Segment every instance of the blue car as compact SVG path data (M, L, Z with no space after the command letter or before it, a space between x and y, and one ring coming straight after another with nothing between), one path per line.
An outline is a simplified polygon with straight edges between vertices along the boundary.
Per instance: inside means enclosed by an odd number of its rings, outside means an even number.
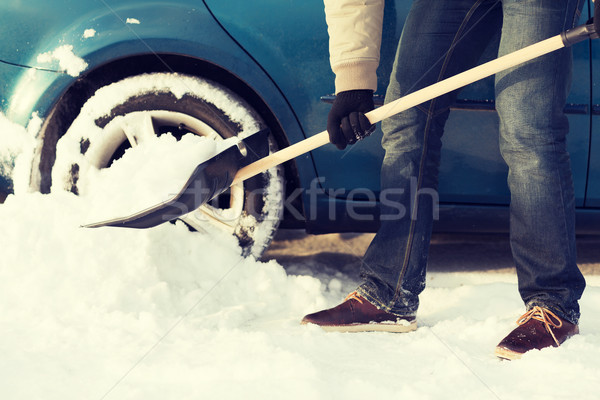
M31 187L44 193L57 189L79 193L87 171L81 161L98 168L107 168L129 148L148 135L193 133L217 139L246 134L253 129L270 128L270 137L264 144L265 152L273 152L324 130L334 88L334 77L329 67L327 29L321 0L260 1L184 0L173 1L121 0L74 0L38 1L1 0L0 11L0 111L11 120L25 126L33 115L43 121L32 166ZM383 157L380 132L342 152L329 144L232 188L210 203L183 218L193 229L225 229L238 236L245 250L258 256L266 246L277 226L303 228L312 233L375 231L378 225L379 167ZM445 131L439 189L440 215L434 229L446 232L500 232L508 230L509 193L506 181L507 169L498 150L498 119L494 107L492 78L464 87L454 107ZM574 172L579 234L600 232L600 141L593 131L598 131L600 66L598 42L586 41L573 46L575 73L567 108L570 125L569 145ZM407 0L386 1L384 36L398 38L411 2ZM392 65L396 40L385 40L383 45L376 102L381 101ZM94 110L96 131L87 133L70 129L89 116L85 108ZM10 176L0 177L0 192L12 192ZM481 63L495 57L492 45ZM80 144L64 151L66 140Z

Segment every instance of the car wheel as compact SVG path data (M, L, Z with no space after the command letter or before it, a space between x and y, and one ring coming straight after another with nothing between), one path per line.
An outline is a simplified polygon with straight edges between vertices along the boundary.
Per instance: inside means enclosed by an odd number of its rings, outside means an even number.
M189 132L217 140L223 140L234 136L243 137L265 128L265 124L258 114L237 95L217 83L192 76L172 73L154 73L131 77L101 88L87 100L68 130L57 142L55 150L42 143L40 158L44 157L44 151L56 151L56 161L50 165L46 162L39 162L41 177L51 175L52 190L67 190L80 195L85 188L86 171L90 168L110 168L112 162L122 156L128 148L135 146L152 135L160 135L168 132L179 138ZM283 173L281 167L276 167L234 186L209 203L180 218L193 230L210 232L216 229L229 232L237 236L244 254L259 257L269 244L277 227L283 211ZM275 139L271 138L264 145L269 153L276 150Z

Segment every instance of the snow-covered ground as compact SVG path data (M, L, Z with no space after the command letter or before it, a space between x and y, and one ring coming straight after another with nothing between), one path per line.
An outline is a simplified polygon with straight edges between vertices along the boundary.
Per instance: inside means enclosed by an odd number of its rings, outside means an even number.
M592 267L582 305L581 333L557 349L529 352L521 361L503 362L493 356L494 345L515 326L514 321L524 310L517 293L515 276L507 266L496 264L506 253L489 240L476 243L454 243L446 237L435 243L427 288L422 296L417 331L405 334L371 333L350 334L326 333L316 326L299 326L302 315L337 304L356 285L358 258L369 236L331 235L314 240L296 233L282 234L266 255L270 262L241 257L232 236L194 233L181 224L165 224L149 230L85 229L79 225L97 220L110 201L115 209L146 189L130 187L136 164L125 161L142 155L131 153L109 170L98 172L82 197L59 191L47 196L26 191L26 162L18 163L14 173L17 194L9 196L0 211L0 399L22 399L284 399L598 399L600 385L600 277ZM0 113L0 157L9 158L22 153L26 161L31 132L9 123ZM480 254L481 269L473 267L473 253ZM152 145L135 147L136 152L153 151ZM128 196L109 196L126 187ZM160 146L178 146L165 137ZM461 261L472 268L461 270Z

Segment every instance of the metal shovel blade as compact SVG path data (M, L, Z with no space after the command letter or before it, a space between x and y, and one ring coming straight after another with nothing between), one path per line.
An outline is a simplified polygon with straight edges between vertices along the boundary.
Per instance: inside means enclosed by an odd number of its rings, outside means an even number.
M241 168L266 156L269 147L264 145L268 141L269 129L264 129L245 138L238 145L234 145L198 165L179 193L166 201L134 214L125 217L84 225L87 228L95 228L108 226L143 229L153 227L177 218L190 212L205 204L225 191L229 188L237 171Z

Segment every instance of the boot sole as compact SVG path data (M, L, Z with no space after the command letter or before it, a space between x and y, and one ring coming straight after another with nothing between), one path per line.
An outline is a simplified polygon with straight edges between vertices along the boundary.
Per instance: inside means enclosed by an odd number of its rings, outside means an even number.
M340 325L318 325L327 332L384 332L403 333L417 330L417 325L416 321L406 323L406 324L398 323L376 323L362 324Z
M495 355L499 358L507 360L516 360L522 358L523 354L521 353L515 352L515 351L500 347L496 347L495 351Z

